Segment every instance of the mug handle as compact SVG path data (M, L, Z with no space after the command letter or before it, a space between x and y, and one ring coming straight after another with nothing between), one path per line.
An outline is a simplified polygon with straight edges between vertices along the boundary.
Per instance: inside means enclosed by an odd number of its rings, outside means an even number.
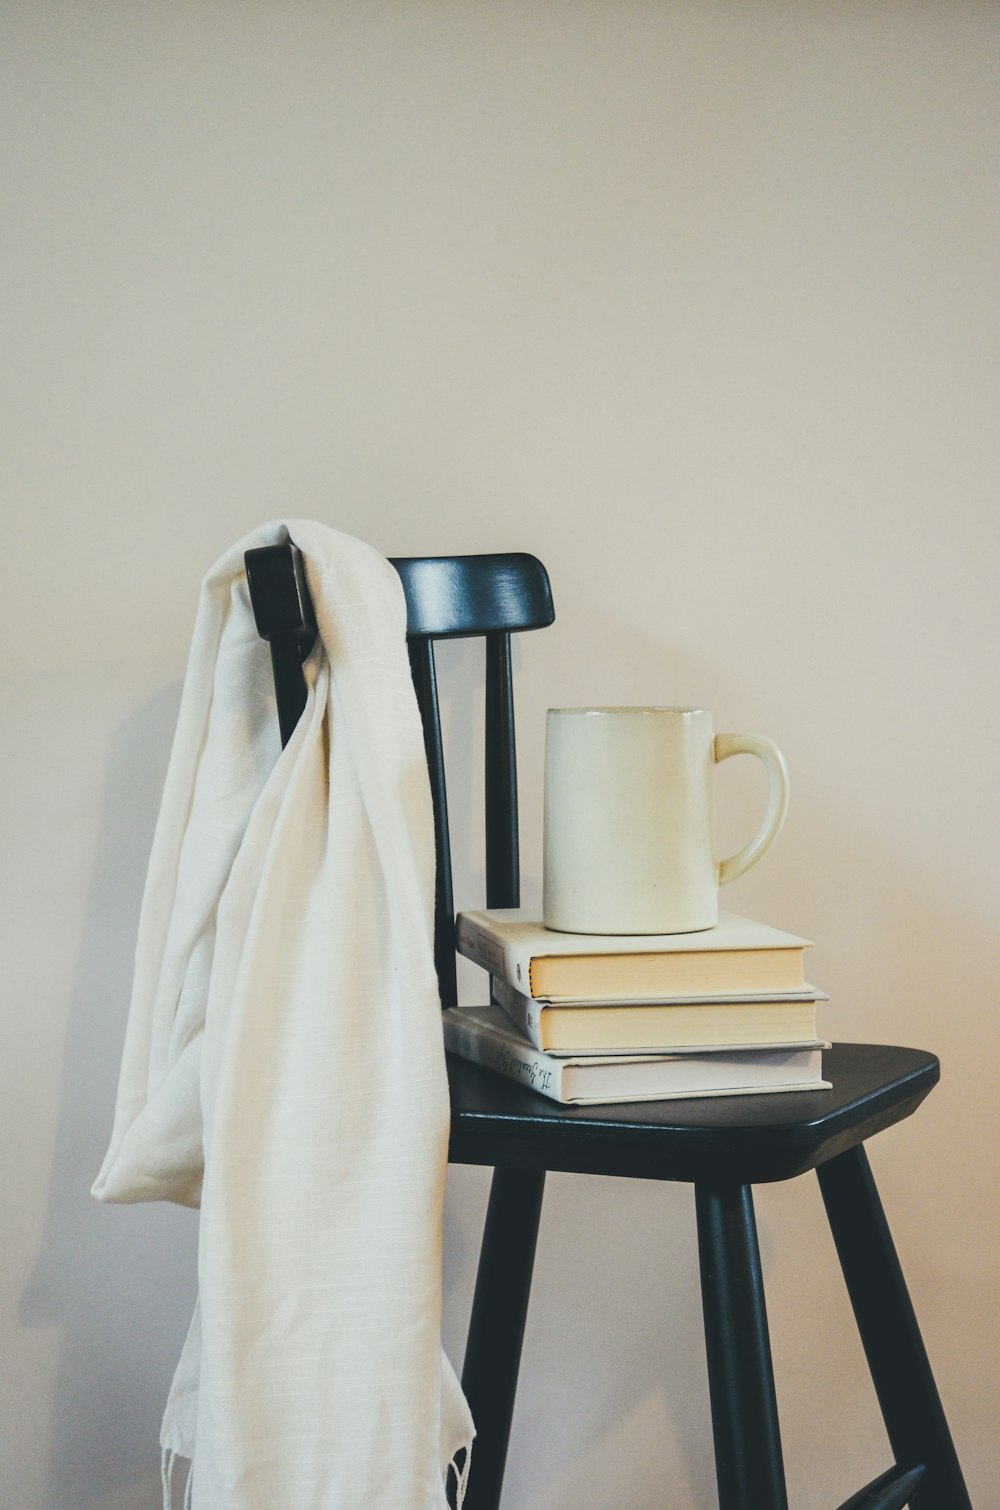
M718 763L736 754L745 753L756 755L764 764L768 778L768 805L763 824L755 837L733 856L717 863L718 883L721 887L746 872L768 849L780 833L787 811L789 796L789 779L787 767L781 751L770 739L759 735L717 734L713 746L714 761Z

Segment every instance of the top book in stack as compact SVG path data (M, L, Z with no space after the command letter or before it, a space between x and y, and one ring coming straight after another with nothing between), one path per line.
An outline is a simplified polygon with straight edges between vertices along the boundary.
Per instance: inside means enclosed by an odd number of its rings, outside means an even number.
M460 912L456 920L458 951L531 998L549 1000L628 1000L707 997L714 998L771 993L796 993L806 989L803 958L810 941L725 911L714 928L693 933L658 935L585 935L550 931L526 908Z

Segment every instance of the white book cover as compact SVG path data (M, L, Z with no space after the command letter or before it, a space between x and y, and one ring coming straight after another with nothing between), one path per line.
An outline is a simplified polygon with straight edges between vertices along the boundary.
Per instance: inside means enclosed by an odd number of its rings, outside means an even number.
M456 923L459 936L477 930L528 957L604 954L686 952L690 951L801 948L810 947L813 941L721 909L716 927L692 932L650 935L646 934L609 935L568 933L546 928L535 912L528 908L462 910L457 914Z

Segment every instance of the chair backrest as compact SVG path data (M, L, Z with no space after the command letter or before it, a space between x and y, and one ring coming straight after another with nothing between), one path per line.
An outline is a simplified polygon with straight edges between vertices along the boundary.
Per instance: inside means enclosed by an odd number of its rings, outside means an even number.
M436 639L484 636L486 652L486 719L485 736L486 906L494 907L519 905L519 861L516 756L510 645L510 633L550 626L555 616L547 571L536 558L523 552L443 557L394 558L392 563L401 577L407 608L407 636L412 674L422 720L434 808L437 862L435 912L435 960L444 1008L457 1003L452 872L442 734L433 645ZM285 744L306 702L301 663L314 641L315 624L299 551L289 543L246 552L248 584L259 633L270 643L282 740Z
M457 1002L452 873L445 774L433 646L436 639L478 636L485 637L485 823L486 905L494 908L519 905L519 853L515 734L510 639L510 633L549 626L555 617L547 571L534 556L518 553L392 559L402 581L406 602L410 661L423 728L434 805L437 870L435 917L435 956L443 1007Z

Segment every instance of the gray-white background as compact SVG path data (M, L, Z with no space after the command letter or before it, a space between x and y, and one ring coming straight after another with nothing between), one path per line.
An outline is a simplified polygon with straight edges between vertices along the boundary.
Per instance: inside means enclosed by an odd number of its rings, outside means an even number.
M201 573L231 540L270 516L310 514L399 554L527 548L552 570L557 625L517 644L526 901L539 898L542 729L547 704L671 702L711 706L719 727L770 733L787 751L794 792L786 834L759 868L732 888L730 906L816 939L809 973L830 992L828 1035L926 1045L943 1055L944 1081L917 1116L871 1149L975 1503L988 1507L997 1489L997 750L1000 14L992 4L620 0L346 3L294 0L7 0L0 21L4 324L2 390L3 1023L0 1504L13 1510L153 1510L158 1502L157 1423L193 1296L194 1216L186 1211L99 1208L87 1196L110 1126L139 898ZM505 1503L512 1510L693 1509L714 1501L690 1191L564 1176L550 1180ZM789 1486L796 1510L827 1510L890 1461L814 1185L809 1179L758 1194ZM478 660L461 644L444 653L460 905L480 905ZM460 1358L487 1185L481 1170L451 1173L446 1236L446 1341ZM762 797L752 761L720 773L721 845L742 843Z

